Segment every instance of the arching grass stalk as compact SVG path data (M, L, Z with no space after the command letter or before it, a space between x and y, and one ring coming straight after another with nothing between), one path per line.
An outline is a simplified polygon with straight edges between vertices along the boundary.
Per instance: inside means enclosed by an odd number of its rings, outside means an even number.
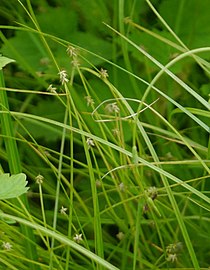
M116 267L85 248L71 240L67 237L60 234L37 224L34 224L27 220L10 215L2 213L0 213L0 217L13 219L14 220L20 223L40 231L42 232L49 237L53 237L54 238L58 241L62 243L71 247L85 256L96 262L107 269L114 270L118 270L120 269Z
M12 174L22 173L20 158L19 155L13 127L12 118L10 113L3 113L0 118L1 122L1 130L3 137L4 135L4 140L10 172ZM34 235L32 229L22 224L21 227L22 234L24 234L26 238L24 245L25 247L25 251L26 257L33 261L37 261L37 256ZM1 111L9 111L9 107L7 95L6 91L2 90L0 93L0 107ZM5 86L3 72L2 67L0 67L0 87L4 88ZM29 208L27 198L24 194L20 198L26 207ZM30 264L30 269L40 269L37 265ZM19 205L19 201L13 198L13 203ZM29 238L31 241L27 241ZM32 242L33 241L34 245L33 246Z

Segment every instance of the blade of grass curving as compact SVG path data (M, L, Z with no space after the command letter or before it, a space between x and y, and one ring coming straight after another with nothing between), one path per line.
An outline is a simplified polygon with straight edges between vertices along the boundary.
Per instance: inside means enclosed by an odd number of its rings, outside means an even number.
M170 27L163 18L164 17L161 17L157 10L155 8L152 4L150 0L146 0L147 3L151 9L157 17L166 28L171 34L178 42L184 49L188 51L189 50L188 48L176 34ZM202 60L200 63L200 58L199 58L195 55L193 56L194 58L197 62L208 74L210 73L209 68L209 64L208 62L204 62L203 64ZM208 68L206 68L206 63L207 65Z
M139 46L130 40L130 39L123 35L118 31L111 27L110 25L106 24L105 24L107 27L123 38L130 44L145 56L152 62L157 65L160 69L165 71L166 75L167 74L179 84L188 92L193 96L205 107L209 110L210 110L210 103L209 103L203 98L198 94L190 87L178 77L176 75L166 68L157 60L149 54L143 49ZM210 49L208 46L206 49L208 52Z
M155 76L152 80L148 87L147 88L142 98L142 101L144 101L149 92L155 84L159 78L163 75L166 70L167 70L176 63L182 59L188 56L192 56L196 54L197 53L206 51L210 51L210 47L206 47L204 48L200 48L192 50L190 50L179 55L164 66L163 67ZM200 125L204 127L204 123L201 121L200 120ZM200 96L202 98L198 93L197 96ZM189 111L191 112L192 111L188 110ZM209 108L210 110L210 105ZM209 130L210 132L210 127ZM192 94L193 96L193 93ZM206 130L206 127L205 128Z
M82 130L76 129L78 128L68 126L54 120L48 119L42 117L24 113L14 112L10 112L11 114L22 118L29 119L37 124L39 124L42 122L51 124L61 128L66 127L66 129L72 131L81 135L81 134L92 139L110 147L132 158L133 157L133 153L116 145L97 136ZM203 200L210 204L210 198L204 194L200 192L194 188L170 173L160 168L140 157L138 157L138 162L139 162L152 169L160 174L164 175L171 180L185 188ZM0 110L0 113L8 113L6 112L1 112Z
M165 187L168 193L168 195L174 208L180 227L183 233L184 238L193 262L195 269L199 269L195 255L185 226L183 221L180 215L180 212L171 190L169 187L168 182L166 178L164 178L164 181ZM160 173L161 176L165 176L172 180L181 185L195 194L209 203L210 199L200 192L194 188L177 178L169 173L139 157L138 156L138 161L142 163ZM81 130L75 129L77 128L67 126L66 128L75 132L91 138L104 144L108 145L113 148L131 157L134 155L130 152L122 148L104 140L96 136ZM52 124L62 127L64 126L63 124L55 121L36 116L20 113L15 113L13 114L28 118L36 119L39 121L49 122Z
M121 147L103 139L91 133L86 132L77 128L66 125L57 121L30 114L15 112L10 111L11 115L22 118L26 119L30 119L30 121L34 122L38 125L41 125L42 122L51 124L61 128L65 127L67 130L72 131L78 134L83 135L110 147L126 155L131 158L133 157L133 153ZM138 161L146 166L147 166L160 174L164 175L168 178L172 180L174 182L180 185L199 197L199 198L204 200L205 201L210 204L210 198L204 194L200 192L193 187L189 185L183 181L166 171L160 168L140 157L137 157ZM9 113L4 111L0 111L0 114L4 113L2 114Z
M153 89L177 107L179 108L199 125L207 131L209 132L209 127L198 118L186 109L181 105L164 93L156 87L152 85L152 89ZM25 25L19 24L23 27L12 27L0 26L3 29L12 29L24 31L29 32L27 31L32 32L37 34L41 34L43 36L47 37L64 46L69 44L69 42L57 37L55 37L49 34L41 32L41 33L36 30ZM71 45L74 46L96 57L101 59L102 60L132 76L138 80L149 86L151 84L150 83L120 66L92 52L78 46L74 44ZM91 70L86 68L81 68L90 72L95 73L95 72ZM209 48L204 48L203 47L204 51L209 50ZM37 79L39 80L39 76ZM30 73L33 74L33 73L34 72ZM209 104L208 107L210 106Z
M183 53L186 52L186 49L185 49L179 45L164 37L147 29L140 25L139 25L128 19L125 22L132 26L133 26L138 29L146 33L155 38L172 47L178 50ZM196 59L202 64L207 67L210 68L210 64L204 59L203 59L196 55ZM194 57L194 56L195 55L191 56Z
M197 115L205 117L210 118L210 112L203 110L189 107L185 108L192 113ZM181 110L177 108L178 109L174 109L171 113L171 116L177 113L182 113L182 112Z
M178 223L187 247L193 264L196 270L200 269L196 256L194 249L190 240L190 238L183 219L181 215L181 213L171 188L170 187L168 180L165 174L160 174L163 183L167 193L173 209L175 213L177 220ZM140 122L140 121L137 120L137 125L148 147L155 162L159 162L159 159L151 142L143 127ZM160 166L158 168L162 170Z
M44 227L40 225L36 224L33 223L27 220L11 215L6 214L4 213L0 213L0 217L7 219L11 219L16 221L17 222L26 226L32 228L41 232L43 232L44 235L47 235L54 238L58 241L73 248L74 249L85 256L91 259L102 266L110 270L118 270L120 269L116 267L105 260L101 258L95 254L71 240L69 238L59 234L58 233Z
M188 110L180 104L173 99L171 98L166 94L153 85L152 84L152 89L154 90L169 101L173 104L178 108L192 119L205 130L208 132L210 132L210 129L208 125L207 125L193 114ZM136 75L130 73L121 67L114 64L113 65L115 66L127 73L128 73L133 76L138 80L139 80L149 86L150 86L150 83L149 83ZM82 69L87 71L93 74L97 75L98 74L94 71L87 68L82 68ZM203 48L205 52L206 51L210 49L209 48Z
M171 189L167 178L165 177L167 172L163 171L160 166L159 168L158 166L158 170L161 170L162 172L160 175L164 185L174 211L180 228L182 232L182 234L185 240L185 242L193 264L194 265L195 269L199 269L199 266L190 238L180 211L176 201L173 193ZM136 123L140 132L142 135L146 143L155 162L158 163L159 161L158 157L152 145L150 140L145 131L143 127L138 119L136 119ZM135 112L133 111L125 99L124 101L123 98L119 92L106 80L106 84L108 85L111 90L111 87L116 94L116 96L120 97L129 111L131 115L135 115ZM197 190L195 192L199 193Z
M15 139L13 126L12 119L10 113L5 113L7 114L1 114L1 119L2 133L5 137L4 139L8 162L11 174L16 174L22 172L21 165L20 157L18 151L17 144ZM37 257L38 258L35 245L32 245L30 241L25 240L25 252L27 257L31 259L31 261L37 261ZM9 112L9 107L6 91L0 91L0 95L1 109L3 111ZM21 227L22 233L26 236L26 240L27 238L33 240L35 243L35 238L32 230L30 229L26 226L22 225ZM5 87L3 72L0 68L0 87ZM26 195L22 195L20 198L28 209L29 209L29 207ZM32 264L31 263L30 268L35 270L40 268L36 266ZM17 200L13 200L14 204L19 204Z
M165 173L168 173L161 168L161 166L157 166L157 169L162 171L164 173L160 173L160 176L170 201L176 217L186 245L194 267L197 270L201 269L200 268L196 255L192 244L186 227L179 208L171 188L170 187L168 180ZM149 150L155 162L159 163L159 159L157 154L150 140L141 123L138 119L138 118L134 117L134 119L139 130L146 143ZM124 100L124 103L131 115L134 115L135 113L127 102L128 101ZM116 87L115 90L117 94L120 98L123 98L121 94L117 91ZM111 87L114 87L108 82L107 80L107 84ZM200 192L195 189L195 191L200 193Z

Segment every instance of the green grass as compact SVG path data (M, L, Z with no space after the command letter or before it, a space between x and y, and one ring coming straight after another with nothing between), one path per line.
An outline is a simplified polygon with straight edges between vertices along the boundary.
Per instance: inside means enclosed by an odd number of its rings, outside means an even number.
M209 116L209 95L210 51L207 25L209 21L208 0L201 3L191 0L191 9L186 1L121 1L84 1L37 1L3 1L0 5L1 15L7 22L0 26L1 50L4 55L17 60L4 68L1 74L0 101L1 105L1 124L0 149L1 173L15 174L23 172L27 175L29 191L17 199L0 201L1 212L0 229L0 269L95 269L99 270L108 269L207 269L209 265L209 213L210 209L209 184L210 169ZM198 20L195 25L195 15Z

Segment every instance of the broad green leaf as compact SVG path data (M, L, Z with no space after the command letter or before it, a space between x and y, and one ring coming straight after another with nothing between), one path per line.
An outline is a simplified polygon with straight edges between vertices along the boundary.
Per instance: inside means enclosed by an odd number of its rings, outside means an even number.
M37 115L47 119L51 119L62 122L64 117L64 109L65 109L59 100L45 99L44 100L40 100L38 104L36 106L32 106L31 108L31 112L35 115ZM57 140L62 137L61 136L61 130L51 125L48 125L40 123L36 123L29 121L25 120L27 121L23 121L24 126L27 130L27 131L31 133L36 140L41 138L47 141L48 142L52 142ZM25 130L21 129L18 131L24 136L26 136Z
M77 30L78 20L78 15L72 9L64 7L59 7L55 8L49 7L42 12L36 16L38 22L40 26L42 31L56 36L68 40L72 33L76 31Z
M48 8L46 12L37 15L37 21L38 21L42 32L50 34L82 47L105 58L110 59L111 57L112 44L109 42L93 34L84 32L78 29L77 16L75 12L63 7L64 8ZM17 31L14 37L10 38L9 41L11 46L3 45L2 50L3 53L17 58L16 53L23 59L26 64L32 67L36 71L53 74L57 74L57 68L54 66L49 54L43 46L42 41L37 34ZM66 48L60 45L53 40L47 38L48 44L54 55L59 66L67 70L71 70L71 61L66 52ZM80 54L94 65L102 64L103 60L82 50L78 53ZM80 64L83 66L87 66L86 62L80 59ZM29 23L28 23L29 27L35 27ZM16 54L12 48L15 48ZM23 64L20 68L24 68Z
M133 32L130 37L132 41L141 46L150 54L161 63L164 65L171 61L176 54L181 52L180 51L170 45L170 42L177 43L171 37L169 33L165 31L161 31L156 29L153 29L153 33L157 34L156 35L169 41L169 45L156 37L152 36L147 33L137 32ZM188 64L193 62L192 58L188 57L189 58L185 58L178 62L169 69L175 73L180 72L184 66L188 65ZM129 49L132 53L132 56L136 59L142 62L145 62L145 56L143 55L132 46L129 45ZM150 61L147 61L147 65L153 70L159 70L159 69L155 64Z
M83 28L85 31L93 33L96 32L100 32L102 33L106 31L106 29L102 24L102 22L105 22L109 24L111 23L108 7L105 2L106 1L97 1L82 0L78 1L75 1L75 9L78 10L79 18ZM113 8L113 3L112 3L110 8Z
M185 44L191 48L202 47L209 46L210 40L210 29L209 24L210 26L209 7L209 0L204 0L200 1L194 0L183 1L172 0L168 1L162 1L160 5L160 9L159 10L160 14L169 25L181 39Z
M12 62L15 62L15 60L5 57L1 55L0 56L0 70L8 64Z
M29 188L30 187L26 187L28 181L26 181L26 175L22 173L14 175L4 174L0 175L0 200L7 199L15 198L25 193L26 193Z

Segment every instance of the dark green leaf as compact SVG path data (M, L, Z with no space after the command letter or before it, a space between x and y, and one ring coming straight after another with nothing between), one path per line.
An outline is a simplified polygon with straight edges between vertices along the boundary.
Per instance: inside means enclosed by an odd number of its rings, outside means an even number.
M210 4L209 0L204 0L200 1L194 0L181 1L173 0L166 0L161 3L159 11L161 16L163 16L164 19L175 32L188 47L192 49L193 48L209 46L210 42L210 27L209 4Z

